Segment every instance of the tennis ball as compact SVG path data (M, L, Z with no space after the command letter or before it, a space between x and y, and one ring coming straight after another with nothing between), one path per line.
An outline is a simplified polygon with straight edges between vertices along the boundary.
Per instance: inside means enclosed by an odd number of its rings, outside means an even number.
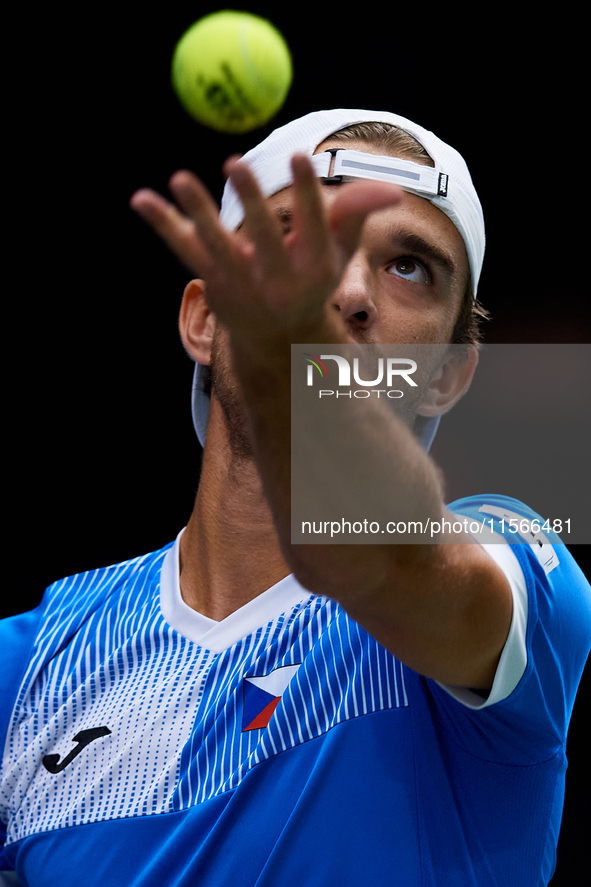
M285 99L292 82L292 65L290 51L282 35L268 20L252 14L243 12L224 10L207 15L193 24L183 35L175 47L172 63L172 84L183 106L197 121L219 131L231 133L242 133L263 125L278 111Z

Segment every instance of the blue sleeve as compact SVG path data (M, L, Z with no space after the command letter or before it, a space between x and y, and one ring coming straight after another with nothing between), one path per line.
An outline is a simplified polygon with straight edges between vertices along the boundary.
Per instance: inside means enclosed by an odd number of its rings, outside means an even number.
M7 618L0 621L0 748L3 752L6 736L20 684L25 673L42 613L41 605L35 609L17 616ZM6 832L5 825L0 820L0 872L10 868L5 858L3 849Z
M565 749L567 732L577 690L591 646L591 586L569 551L541 516L519 501L505 496L487 495L460 499L448 506L452 512L486 524L509 542L525 577L528 603L526 644L527 662L523 676L514 690L506 699L481 710L462 709L461 704L452 699L453 716L466 724L469 720L476 731L486 729L486 745L494 738L493 746L515 763L534 763ZM532 522L533 533L526 528ZM516 515L523 519L523 523L515 519ZM437 695L446 692L438 688Z
M2 677L0 684L0 733L1 743L3 747L16 695L25 671L41 617L41 605L34 610L15 616L0 620L0 673Z

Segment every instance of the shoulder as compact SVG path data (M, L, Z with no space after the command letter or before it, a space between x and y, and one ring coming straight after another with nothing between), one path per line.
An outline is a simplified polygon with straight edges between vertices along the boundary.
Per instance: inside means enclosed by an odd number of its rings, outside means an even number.
M591 585L556 531L557 527L520 501L506 496L482 495L457 500L449 505L449 510L462 519L468 519L468 529L505 573L513 594L513 615L511 629L501 658L493 691L485 702L470 698L469 692L458 692L457 698L475 709L488 707L492 714L496 704L500 704L499 713L508 713L523 722L529 721L532 731L544 731L553 743L564 744L576 693L591 646Z
M5 736L12 710L12 706L27 665L41 619L41 605L34 610L0 620L0 671L2 675L2 681L0 685L0 746L4 743Z
M73 630L111 599L116 598L126 591L135 595L136 600L141 600L142 594L149 590L159 576L163 560L172 543L156 551L115 564L68 576L53 583L46 590L41 604L43 631L45 635L59 625L61 631L66 630L68 625Z
M528 601L538 616L540 603L552 604L552 610L548 615L558 618L569 618L578 629L582 641L591 644L591 585L561 537L562 522L546 520L526 504L510 497L498 495L480 495L457 500L448 506L453 513L468 520L467 527L474 537L493 556L495 552L494 544L499 552L508 544L523 576L528 593Z
M48 660L67 645L69 641L94 613L125 590L136 602L153 591L162 562L172 543L159 550L116 564L65 577L48 586L39 605L34 610L0 620L0 663L3 679L0 689L1 710L0 719L0 738L4 735L21 682L30 673L33 661L40 663Z

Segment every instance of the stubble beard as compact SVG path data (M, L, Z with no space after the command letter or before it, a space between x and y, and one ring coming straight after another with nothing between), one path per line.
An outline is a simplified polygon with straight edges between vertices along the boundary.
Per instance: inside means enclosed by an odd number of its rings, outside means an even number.
M213 337L210 362L212 389L212 396L215 396L222 410L227 430L228 441L231 453L233 459L241 462L255 459L244 406L235 377L232 370L229 344L226 336L218 327Z
M211 372L212 392L221 407L227 431L227 437L231 455L234 463L254 462L254 451L245 408L232 367L231 355L227 332L218 326L213 337L210 364ZM396 403L390 404L403 422L420 437L428 418L421 416L418 412L425 384L431 374L428 370L418 389L412 389L402 405ZM433 372L434 366L429 370Z

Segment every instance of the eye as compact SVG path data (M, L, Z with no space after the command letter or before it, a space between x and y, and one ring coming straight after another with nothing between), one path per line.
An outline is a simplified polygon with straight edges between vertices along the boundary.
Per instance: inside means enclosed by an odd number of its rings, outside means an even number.
M282 236L285 236L291 232L292 228L292 223L293 219L292 212L289 210L283 209L277 212L277 217L279 222L281 226L281 230Z
M430 276L426 268L416 260L410 257L402 257L387 267L387 272L406 280L423 285L430 284Z

